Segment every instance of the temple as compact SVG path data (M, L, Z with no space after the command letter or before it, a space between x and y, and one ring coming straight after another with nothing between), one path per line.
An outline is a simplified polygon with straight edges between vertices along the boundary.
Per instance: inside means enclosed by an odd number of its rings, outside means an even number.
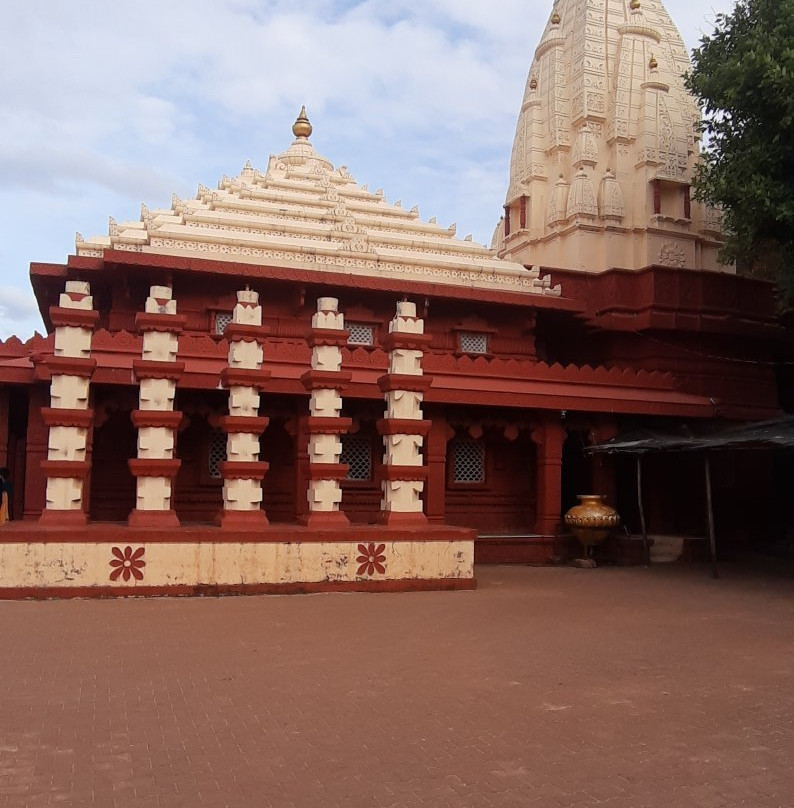
M617 459L588 456L586 448L632 426L754 420L780 412L771 353L779 334L772 288L719 264L719 215L690 200L689 185L697 156L697 110L679 78L689 63L680 36L659 0L557 0L531 66L517 128L504 211L489 249L358 184L345 166L334 166L311 145L312 126L302 109L289 146L260 169L247 163L238 175L160 210L142 207L140 221L110 222L107 236L82 238L64 264L31 264L31 280L48 335L0 342L0 461L14 482L13 521L0 528L0 597L27 597L472 588L475 562L542 562L557 554L560 516L580 492L604 492L630 526L636 517L630 468ZM656 532L685 533L701 520L690 470L659 461L647 472L666 497L649 496L648 519ZM751 463L733 467L720 488L737 526L768 471Z

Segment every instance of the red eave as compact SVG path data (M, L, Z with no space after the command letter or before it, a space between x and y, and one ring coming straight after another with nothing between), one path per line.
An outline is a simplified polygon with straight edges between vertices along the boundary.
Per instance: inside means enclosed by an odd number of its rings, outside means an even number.
M73 276L78 274L90 281L90 273L108 271L147 269L255 280L271 280L287 282L391 292L403 295L408 291L413 295L441 298L472 300L516 306L575 312L583 310L583 304L573 299L538 294L449 285L380 276L367 276L328 269L310 269L298 267L223 261L185 256L160 255L151 253L137 253L115 250L106 250L103 258L72 256L68 257L68 275Z
M694 417L706 417L714 415L714 405L708 398L682 393L671 388L595 383L585 380L562 381L543 377L549 371L539 365L539 378L498 378L473 374L433 373L433 384L424 397L426 402L557 409L633 414L660 414ZM306 370L305 363L271 357L266 366L272 373L266 392L276 394L307 395L301 377ZM197 389L218 389L220 373L227 363L220 357L186 358L184 371L179 387ZM94 352L98 367L92 380L96 383L117 384L133 384L132 365L135 354ZM376 380L384 373L384 368L346 365L344 369L351 372L352 378L344 394L349 397L378 399L382 396Z

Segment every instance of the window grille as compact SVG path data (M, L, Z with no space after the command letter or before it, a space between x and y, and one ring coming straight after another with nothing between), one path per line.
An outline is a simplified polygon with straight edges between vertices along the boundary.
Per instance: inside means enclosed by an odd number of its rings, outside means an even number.
M342 450L340 462L349 465L347 480L367 481L372 479L372 446L370 437L358 435L343 435L342 440Z
M484 354L488 352L488 335L484 333L468 332L461 332L459 335L459 341L460 351L464 353Z
M348 323L347 328L349 332L348 340L348 344L353 345L361 345L370 346L374 345L374 326L369 324L359 323Z
M222 476L219 465L227 459L227 437L225 432L219 429L216 429L211 432L210 436L208 456L208 472L211 479L220 479Z
M214 326L215 334L219 335L223 335L228 324L232 322L234 316L230 313L217 313L215 316Z
M452 444L453 466L453 483L482 483L485 479L485 450L482 442L474 439L458 439Z

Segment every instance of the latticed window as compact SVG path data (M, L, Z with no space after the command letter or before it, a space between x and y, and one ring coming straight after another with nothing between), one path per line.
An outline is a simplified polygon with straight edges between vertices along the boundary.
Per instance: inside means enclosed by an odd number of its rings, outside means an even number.
M488 336L486 333L470 332L460 332L459 337L459 347L461 352L466 353L483 354L488 353Z
M230 313L216 313L214 320L214 332L218 335L223 335L228 324L232 322L234 316Z
M482 441L471 439L456 439L452 445L452 482L457 483L481 483L485 481L485 449Z
M216 429L211 432L210 436L208 456L208 472L211 479L221 479L220 464L227 459L227 437L224 431Z
M353 345L361 345L370 346L374 345L374 326L369 324L361 323L348 323L347 328L349 332L348 340L348 344Z
M342 440L342 450L340 462L349 465L347 480L366 481L372 479L372 446L371 437L364 435L343 435Z

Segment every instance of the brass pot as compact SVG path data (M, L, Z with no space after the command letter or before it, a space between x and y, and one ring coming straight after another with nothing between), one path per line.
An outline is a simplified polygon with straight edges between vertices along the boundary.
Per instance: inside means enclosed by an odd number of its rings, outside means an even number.
M605 504L603 495L588 494L586 495L577 495L581 503L568 510L564 517L564 523L588 552L590 547L603 541L620 523L620 518L615 509Z

